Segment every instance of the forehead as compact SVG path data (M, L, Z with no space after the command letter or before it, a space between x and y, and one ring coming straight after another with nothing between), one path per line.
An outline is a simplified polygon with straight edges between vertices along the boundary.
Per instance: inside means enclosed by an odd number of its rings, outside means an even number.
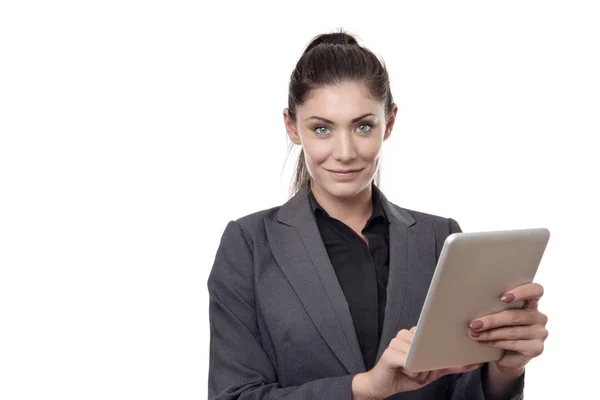
M299 119L309 117L314 115L333 120L341 120L352 119L359 115L371 112L378 115L384 111L384 104L374 99L370 96L368 88L364 84L355 82L345 82L335 85L326 85L312 90L303 104L297 108L297 112Z

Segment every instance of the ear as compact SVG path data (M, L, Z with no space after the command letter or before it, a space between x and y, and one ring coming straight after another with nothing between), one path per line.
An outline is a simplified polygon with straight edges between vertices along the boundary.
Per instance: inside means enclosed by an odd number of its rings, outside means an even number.
M395 103L394 105L391 114L386 123L386 127L383 140L387 140L391 135L392 131L395 121L398 109L397 105Z
M283 112L285 128L288 136L292 142L298 145L301 145L301 141L297 131L296 123L291 119L288 108L285 108Z

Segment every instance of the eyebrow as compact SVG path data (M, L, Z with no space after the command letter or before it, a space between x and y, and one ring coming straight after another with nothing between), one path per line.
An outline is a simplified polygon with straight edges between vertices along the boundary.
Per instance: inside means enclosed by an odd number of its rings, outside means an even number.
M311 119L316 119L321 120L329 124L334 125L336 124L332 121L318 116L313 116L306 118L305 122ZM371 113L367 113L365 114L360 116L353 119L352 120L351 122L354 123L368 116L375 116L375 114Z

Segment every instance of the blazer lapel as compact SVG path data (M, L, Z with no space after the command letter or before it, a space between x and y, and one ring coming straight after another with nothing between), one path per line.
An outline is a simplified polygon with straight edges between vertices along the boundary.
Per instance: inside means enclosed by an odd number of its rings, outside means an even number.
M381 203L389 220L389 240L390 262L384 323L377 357L377 361L400 329L408 329L416 325L424 302L433 272L435 263L435 238L433 228L429 219L417 223L407 211L395 206L386 199L384 195L380 192Z
M310 317L324 339L340 361L351 374L364 371L365 367L349 308L323 243L308 200L308 188L306 184L296 195L281 207L277 215L277 221L267 219L265 223L267 235L274 257L303 304Z

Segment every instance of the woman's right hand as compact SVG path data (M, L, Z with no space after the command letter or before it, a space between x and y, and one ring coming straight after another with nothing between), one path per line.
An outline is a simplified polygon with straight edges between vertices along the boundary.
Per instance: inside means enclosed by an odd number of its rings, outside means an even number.
M396 393L416 390L436 380L445 375L467 372L478 368L483 364L477 364L416 373L411 373L404 370L404 365L408 351L414 337L416 326L408 330L404 329L398 332L397 336L393 338L377 363L370 371L356 375L352 382L353 400L381 400Z

